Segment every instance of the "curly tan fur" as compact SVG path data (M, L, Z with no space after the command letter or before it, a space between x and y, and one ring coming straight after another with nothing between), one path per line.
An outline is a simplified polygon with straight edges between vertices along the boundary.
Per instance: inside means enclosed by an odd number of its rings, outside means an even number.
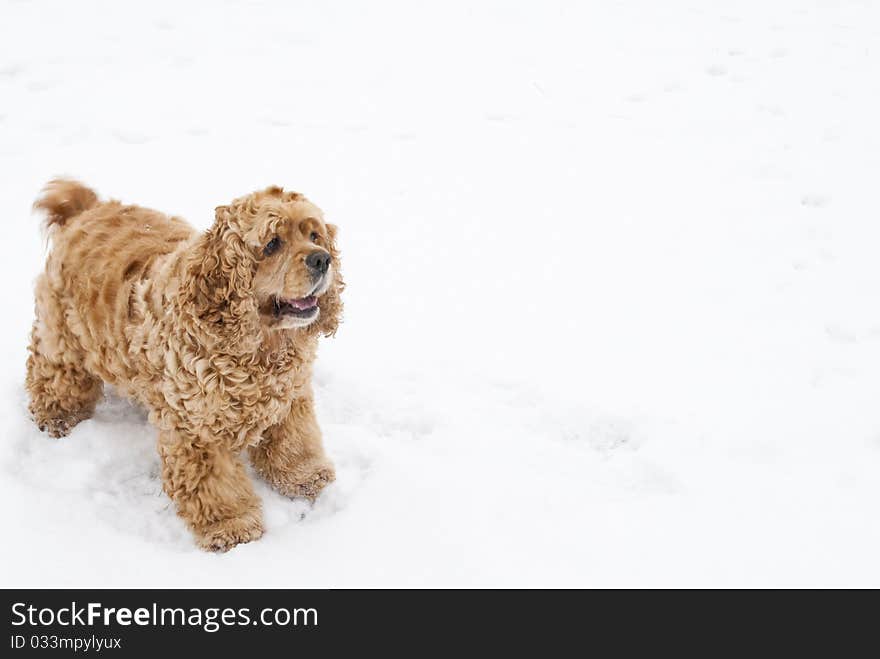
M92 413L106 381L145 406L159 432L158 447L163 467L163 486L203 548L221 551L262 536L261 506L240 458L245 449L258 473L282 494L314 498L334 477L334 467L324 452L313 404L310 380L319 335L334 335L340 319L343 281L338 269L335 226L325 223L321 211L302 196L273 186L216 208L214 226L200 234L181 219L116 201L100 202L94 192L73 180L50 181L35 207L45 212L52 242L44 273L37 279L35 313L26 371L30 410L40 428L59 438ZM317 297L317 309L281 311L279 300L308 300ZM305 258L317 254L330 259L323 275ZM307 319L295 313L317 315Z

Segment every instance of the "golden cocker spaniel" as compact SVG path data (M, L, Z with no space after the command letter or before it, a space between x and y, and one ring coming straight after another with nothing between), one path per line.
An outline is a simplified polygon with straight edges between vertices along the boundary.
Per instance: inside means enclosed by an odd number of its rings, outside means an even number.
M39 427L58 438L92 414L105 381L145 406L157 430L164 488L203 548L222 551L263 535L261 507L240 456L246 448L255 470L283 495L313 499L335 476L333 465L325 454L315 413L310 379L319 335L334 335L340 319L342 288L335 226L324 221L321 211L301 195L273 186L216 208L214 226L199 234L182 219L116 201L101 202L93 191L74 180L50 181L34 207L45 212L52 245L44 271L36 282L35 316L29 349L26 380L31 412Z

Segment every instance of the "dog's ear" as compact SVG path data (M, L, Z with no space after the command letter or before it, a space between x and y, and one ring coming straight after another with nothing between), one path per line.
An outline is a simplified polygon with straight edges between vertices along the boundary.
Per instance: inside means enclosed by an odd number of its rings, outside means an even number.
M345 285L340 267L340 255L337 245L337 238L338 228L332 224L326 224L329 239L328 250L331 252L334 276L333 283L326 293L320 298L320 315L316 323L310 326L315 332L328 336L334 336L342 319L343 304L341 297Z
M206 334L215 341L219 350L239 354L255 351L260 341L260 325L256 299L253 289L253 281L257 265L255 256L241 237L236 215L244 210L239 204L215 208L215 224L200 238L188 258L180 291L181 310L197 331Z

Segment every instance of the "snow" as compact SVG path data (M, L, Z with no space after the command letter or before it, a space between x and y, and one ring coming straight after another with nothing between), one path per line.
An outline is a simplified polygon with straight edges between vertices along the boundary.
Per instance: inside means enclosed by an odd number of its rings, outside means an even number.
M880 270L878 266L880 153L880 6L866 2L625 2L608 3L190 3L4 2L0 41L0 199L4 223L0 479L0 586L880 586ZM58 174L76 175L102 194L176 213L205 228L215 206L268 183L303 191L340 227L347 288L345 324L321 349L316 374L318 413L339 478L313 506L276 495L260 482L268 531L262 540L216 556L199 551L160 488L154 434L142 411L110 392L95 415L58 442L39 432L27 416L23 378L34 279L44 257L44 242L29 208L43 182Z

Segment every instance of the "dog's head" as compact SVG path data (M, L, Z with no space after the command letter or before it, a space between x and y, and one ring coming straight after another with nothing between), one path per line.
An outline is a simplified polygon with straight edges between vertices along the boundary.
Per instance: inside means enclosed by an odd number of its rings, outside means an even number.
M217 207L214 225L203 239L202 262L194 261L196 317L219 338L223 333L226 342L246 340L251 335L259 335L261 327L268 330L293 330L330 335L336 332L342 308L340 294L344 285L339 269L339 255L336 245L336 226L325 223L321 210L298 193L286 192L281 187L271 187L235 200L230 205Z
M242 225L244 240L257 261L253 284L261 321L268 327L274 329L304 328L321 321L323 331L335 331L337 311L336 303L339 255L335 246L336 226L324 222L321 210L297 193L284 192L281 188L270 188L217 210L219 215L232 215L229 221Z

